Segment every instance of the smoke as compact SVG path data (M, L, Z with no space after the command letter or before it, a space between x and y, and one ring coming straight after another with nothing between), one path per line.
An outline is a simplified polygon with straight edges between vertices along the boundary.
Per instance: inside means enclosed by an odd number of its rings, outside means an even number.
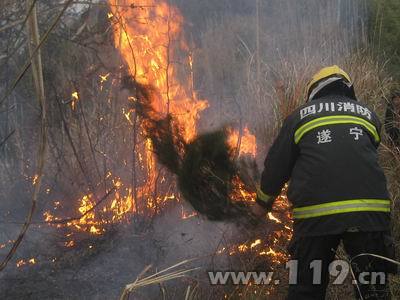
M232 224L208 221L199 216L182 219L182 209L188 216L193 213L187 204L176 204L167 207L149 222L140 218L135 219L128 223L110 225L103 236L75 235L69 239L69 229L50 227L43 223L43 212L49 209L55 214L54 201L59 200L65 208L61 209L60 217L73 217L77 215L77 199L88 192L87 180L93 182L99 197L111 184L100 181L98 174L110 170L128 182L132 181L132 171L125 166L131 163L131 149L132 131L123 131L125 118L121 112L126 108L126 95L120 94L120 86L115 87L111 82L119 82L118 75L111 75L105 83L99 81L99 75L119 72L121 61L107 34L109 22L105 10L92 10L77 20L89 23L86 27L74 26L75 31L60 38L54 36L45 51L47 92L49 97L50 152L43 191L34 223L9 267L0 276L0 299L54 299L71 298L110 299L117 298L125 284L132 282L147 265L153 265L152 272L186 259L197 258L190 266L203 266L202 270L193 275L200 282L204 295L217 298L222 290L210 289L204 276L207 269L242 268L237 257L229 256L229 251L216 255L217 250L270 233L271 228L262 228L249 233ZM184 14L186 35L192 37L194 45L194 86L201 98L209 99L211 108L202 114L200 125L203 132L220 128L227 123L242 127L246 124L258 134L261 151L257 159L262 160L276 121L272 114L280 89L280 81L286 87L295 85L298 80L303 83L316 68L329 64L342 64L352 51L362 48L366 40L366 1L337 0L311 1L270 0L260 1L258 27L255 21L256 1L177 1ZM32 86L27 82L12 99L18 106L5 118L0 119L1 137L14 126L19 130L1 151L0 190L2 194L0 228L0 258L5 255L24 218L32 191L33 162L35 154L37 110L33 105ZM196 285L194 280L181 280L170 284L171 298L181 298L187 285ZM162 293L158 286L138 292L143 299L157 299ZM77 111L72 111L69 104L71 93L78 90L80 97ZM26 262L33 257L37 263L16 268L16 263L22 259ZM68 138L73 141L79 155L75 158ZM293 94L301 96L288 88L283 91L286 96ZM64 245L73 239L77 246L68 248ZM63 44L65 37L77 39L72 43ZM78 164L84 165L86 173L82 174ZM82 30L83 36L76 38L78 30ZM70 136L65 133L66 122Z
M196 66L197 86L202 97L210 99L211 106L215 108L206 119L213 119L216 127L223 123L238 119L242 123L250 125L250 129L257 132L258 137L265 137L280 121L273 113L275 107L289 106L292 101L300 104L303 100L304 87L312 74L322 67L335 64L345 67L348 59L353 53L364 49L367 43L368 13L366 1L339 0L335 1L311 1L269 0L259 2L259 19L256 18L256 1L252 1L252 10L241 9L241 3L216 18L200 15L194 17L197 23L202 23L205 28L197 37L200 44ZM262 143L270 143L270 140L262 140ZM347 70L351 75L353 70Z
M161 215L154 219L153 229L149 232L138 233L134 226L125 225L119 227L98 239L87 240L79 242L79 247L67 250L61 245L57 244L57 238L54 231L46 229L36 230L34 234L30 233L24 243L24 254L26 258L35 257L37 261L37 265L27 265L17 269L10 267L5 275L0 278L1 284L0 295L2 299L61 299L70 298L105 299L118 299L125 285L134 281L138 275L148 266L154 266L150 269L149 274L175 264L186 259L198 258L193 263L183 266L186 268L202 266L201 273L193 273L194 278L205 280L205 271L213 268L221 269L226 267L231 260L228 255L215 256L215 251L231 239L237 234L235 228L227 224L206 222L197 216L186 220L181 220L181 206L176 206L169 209ZM136 293L135 299L158 299L163 296L159 286L144 288ZM179 280L168 286L173 288L168 290L171 297L181 298L190 281L184 280ZM27 251L27 244L33 249Z

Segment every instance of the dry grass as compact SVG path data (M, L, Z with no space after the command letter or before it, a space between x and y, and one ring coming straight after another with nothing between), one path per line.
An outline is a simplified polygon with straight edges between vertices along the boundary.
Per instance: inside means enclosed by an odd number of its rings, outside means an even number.
M386 71L386 62L379 62L374 56L367 46L351 52L342 49L351 48L351 44L345 44L336 36L331 43L321 38L321 52L311 50L304 47L304 52L294 50L303 46L301 42L293 47L293 51L281 55L274 50L269 48L261 54L262 64L262 76L259 85L256 79L256 71L255 54L251 50L251 45L243 38L247 36L241 32L250 26L251 21L241 20L224 20L218 29L212 28L203 36L204 44L209 47L210 51L203 49L201 53L205 63L203 69L209 64L207 71L214 85L219 86L224 84L224 77L220 74L226 71L228 79L241 77L235 86L235 91L243 101L239 101L241 123L248 124L256 134L260 156L259 161L264 160L264 154L278 132L284 118L305 101L305 88L313 73L321 68L331 64L337 64L351 74L358 99L371 107L379 116L383 123L387 104L387 100L396 83ZM400 153L391 147L386 134L382 132L384 137L380 152L380 159L388 180L388 186L393 199L393 229L395 240L400 242L400 222L398 216L400 212L396 205L400 195L399 181ZM235 292L236 297L241 293L243 300L251 294L251 299L257 299L258 294L261 300L266 294L266 289L254 287L246 287ZM338 299L344 296L352 297L353 291L351 285L333 288L329 294L330 299ZM304 39L303 44L315 44L315 30L303 26L301 35ZM217 98L221 103L215 104L228 108L220 110L226 113L230 108L231 103L223 97L229 98L223 92L219 94L215 91ZM394 277L392 281L393 296L399 291L399 277ZM217 62L224 53L222 69ZM280 43L270 36L269 44ZM282 286L277 293L285 293L286 287ZM236 55L242 59L235 59L233 54L236 50ZM214 66L218 66L218 72L213 72ZM227 52L221 51L225 48L229 48ZM338 41L341 47L335 47ZM228 34L220 34L219 30ZM236 39L232 31L237 33ZM399 243L396 244L399 253ZM241 71L229 71L232 69Z
M334 32L336 18L334 9L328 9L320 18L320 22L329 24L317 32L305 20L299 29L295 24L276 24L270 28L280 30L278 38L269 32L262 32L262 45L268 45L261 54L261 82L255 81L255 54L252 48L255 28L253 17L234 17L224 20L222 24L211 24L202 37L202 45L195 57L199 65L195 71L195 79L198 89L204 89L219 117L226 114L226 120L237 119L237 111L232 112L224 107L239 107L241 122L250 126L257 134L260 152L266 152L266 145L270 144L280 127L283 118L304 102L305 86L312 73L322 66L333 63L338 64L348 71L354 80L358 97L369 104L383 120L387 99L394 84L385 71L385 64L379 63L365 50L346 57L343 53L348 53L352 45L342 41L339 32ZM95 52L80 45L78 41L51 44L57 56L48 57L47 64L55 73L49 92L54 100L49 106L50 161L51 169L46 170L48 176L58 180L58 187L65 192L65 199L75 199L77 190L87 190L87 180L97 183L110 169L120 177L128 178L132 176L131 150L133 146L132 129L121 112L126 108L124 95L117 97L119 87L115 84L120 76L119 71L112 65L118 65L118 55L104 45L97 45L93 39L93 33L89 32L81 40L99 50ZM393 198L393 229L398 253L400 250L400 227L398 201L400 197L400 182L399 178L400 154L389 144L385 136L380 152L381 162L388 179L388 185ZM179 278L194 270L175 270L181 263L147 277L138 279L126 287L123 297L128 297L129 293L150 285ZM231 299L264 299L270 289L249 286L238 289L232 294ZM329 292L331 299L344 298L352 293L347 287ZM400 278L396 275L392 280L392 295L400 294ZM80 99L75 110L70 107L71 92L79 91ZM286 285L274 291L275 299L283 299L286 292ZM112 73L107 81L100 85L98 75ZM196 291L187 289L186 299L195 298ZM284 46L292 50L276 50L284 36ZM80 155L75 157L71 147L73 143ZM316 51L301 48L309 43ZM324 40L334 34L331 45ZM80 171L79 163L85 167L85 175ZM286 16L282 22L294 19ZM285 270L279 270L283 278ZM294 33L301 38L292 38ZM288 6L290 10L295 10L294 6ZM285 4L290 1L278 1ZM66 129L70 136L68 141ZM332 46L341 44L339 48ZM210 118L209 123L215 119Z
M201 269L199 268L183 269L175 270L179 267L191 261L186 260L167 268L152 275L148 276L144 278L140 278L151 268L151 266L147 267L137 278L133 283L127 285L124 290L119 300L125 300L129 299L129 295L133 293L134 291L144 287L152 285L159 284L172 280L175 280L184 277L189 273L196 270ZM185 299L191 299L194 297L195 291L191 291L189 286L186 292ZM168 273L168 271L172 271Z
M385 65L376 61L368 51L361 51L344 59L339 63L343 68L349 72L354 81L357 96L359 100L369 105L379 116L383 122L385 114L387 104L387 100L395 84L392 79L385 71ZM302 103L304 103L304 89L308 79L317 68L317 64L305 64L302 68L298 68L296 63L292 64L285 62L279 67L280 72L276 81L272 95L270 89L263 91L267 99L277 99L273 102L273 109L274 123L273 127L266 130L267 140L271 140L276 134L283 119ZM396 244L397 253L400 253L400 223L399 218L400 210L397 204L400 196L400 180L399 176L400 162L400 155L399 150L391 146L390 142L383 130L382 133L384 137L380 150L380 160L388 180L388 187L393 198L392 219L393 233ZM328 292L328 299L339 299L345 297L353 297L353 288L348 282L346 285L338 287L333 285ZM391 276L391 288L392 296L398 295L400 291L400 276ZM265 295L265 291L259 288L257 294ZM253 299L259 299L254 296L253 290Z

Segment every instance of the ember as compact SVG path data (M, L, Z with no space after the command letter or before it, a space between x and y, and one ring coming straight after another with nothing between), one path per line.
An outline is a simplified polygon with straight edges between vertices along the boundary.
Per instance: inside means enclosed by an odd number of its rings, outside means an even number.
M28 265L35 265L37 262L35 258L31 258L27 260L21 259L17 261L16 265L18 268Z
M131 106L124 108L121 112L130 128L136 128L137 118L141 121L138 139L142 141L135 151L140 175L145 178L139 186L133 186L131 182L115 177L109 171L106 179L110 188L106 191L109 198L100 204L95 190L77 199L76 218L64 221L52 212L47 211L43 214L44 220L52 226L61 227L95 236L105 234L109 225L124 222L130 222L133 216L140 215L144 217L158 214L167 203L181 201L181 196L192 204L196 210L213 219L231 218L248 214L242 208L255 201L255 192L245 185L235 171L234 160L235 155L255 158L257 154L257 140L247 126L242 130L228 129L204 135L198 135L197 122L201 116L201 112L209 106L208 101L199 99L193 87L193 54L183 35L183 18L179 10L163 0L145 0L141 9L115 5L116 1L108 0L112 11L107 15L113 26L114 42L129 69L129 78L121 84L133 93L129 98ZM282 249L284 244L291 237L287 200L282 196L275 206L279 213L269 213L265 220L277 224L277 229L272 234L243 244L227 246L216 252L220 254L226 252L232 255L238 252L252 251L262 255L272 256L274 261L282 261L287 258ZM173 173L177 174L178 182L165 172L160 175L158 163L164 164ZM102 91L111 74L98 75ZM193 164L194 157L200 153L206 157L196 168ZM73 92L71 105L74 110L80 98L78 92ZM182 209L181 219L187 219L196 216L197 212L187 212ZM64 247L73 247L77 244L71 235L64 243ZM222 199L227 199L232 203L227 206L214 206ZM60 200L55 200L53 210L61 210ZM200 186L205 189L203 198L197 187ZM187 181L189 172L191 181Z

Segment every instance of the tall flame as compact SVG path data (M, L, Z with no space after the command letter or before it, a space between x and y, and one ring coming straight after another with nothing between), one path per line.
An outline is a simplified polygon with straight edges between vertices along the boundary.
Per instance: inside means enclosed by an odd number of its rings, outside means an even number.
M157 94L152 97L152 108L162 116L171 114L186 142L193 140L197 134L197 123L203 110L209 106L207 101L198 99L193 83L193 56L183 34L183 17L177 7L168 4L166 0L142 0L140 5L132 5L130 0L108 0L111 10L107 17L113 24L113 33L114 43L129 70L130 74L136 82L153 87ZM49 211L44 213L44 220L59 227L65 226L94 235L99 235L105 233L105 225L123 221L133 214L142 214L145 209L156 213L160 208L160 203L179 200L173 192L155 192L159 176L151 140L142 135L143 143L135 150L140 171L144 173L145 179L135 187L119 178L114 178L110 171L105 180L111 181L114 191L107 200L98 207L96 198L92 192L78 199L78 217L63 224ZM240 252L252 251L258 254L271 256L276 261L285 260L285 256L279 249L279 240L290 238L291 228L287 224L288 214L284 213L283 219L273 214L268 215L269 220L279 225L282 230L274 232L269 238L258 238L241 245L233 245L217 251L217 253L226 252L231 255ZM228 143L232 149L237 149L237 154L255 157L257 153L256 137L246 128L241 132L233 130L228 131ZM255 193L247 190L240 178L234 177L232 199L245 199L250 202L255 202ZM135 126L131 116L134 112L130 110L124 110L123 113L128 126ZM67 234L65 243L65 247L74 247L76 244L72 238L72 234ZM287 201L281 197L276 205L283 211L287 210ZM110 74L100 75L101 90L103 90L103 83L107 81ZM182 219L188 219L197 215L182 212ZM73 108L79 99L79 94L73 93ZM56 200L54 210L61 208L60 202ZM162 174L160 183L166 181ZM130 100L135 101L134 94Z
M247 126L246 128L245 126L243 133L241 135L239 131L235 130L231 130L228 137L228 144L234 149L238 147L239 155L249 155L253 157L256 157L257 151L257 146L256 137L250 133L250 131Z
M121 0L108 0L113 9L112 13L116 21L114 33L115 44L129 68L129 72L136 81L145 85L151 85L158 91L158 95L152 104L155 111L161 114L171 113L182 129L185 140L189 141L196 136L196 124L201 112L208 107L208 102L199 100L193 89L191 82L183 73L189 74L192 68L192 58L187 44L184 38L182 30L183 18L180 12L176 7L169 5L163 0L146 0L133 8L128 8L131 1ZM118 4L125 8L119 8Z

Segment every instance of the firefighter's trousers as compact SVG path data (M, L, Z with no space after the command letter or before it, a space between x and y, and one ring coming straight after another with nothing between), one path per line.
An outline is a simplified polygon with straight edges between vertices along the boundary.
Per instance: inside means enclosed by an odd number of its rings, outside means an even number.
M288 300L325 300L326 290L330 280L330 274L335 275L339 273L343 262L335 262L331 264L334 260L341 259L335 254L341 241L343 243L344 249L349 258L354 258L351 265L354 272L355 278L358 281L356 285L351 275L351 270L348 274L353 282L355 294L354 299L390 299L390 293L387 286L387 274L397 272L396 265L384 261L380 259L368 256L353 257L365 253L370 253L394 259L394 245L390 233L386 232L347 232L343 234L322 236L294 238L289 248L292 260L297 261L297 283L289 286ZM330 266L337 266L335 270L328 271Z

